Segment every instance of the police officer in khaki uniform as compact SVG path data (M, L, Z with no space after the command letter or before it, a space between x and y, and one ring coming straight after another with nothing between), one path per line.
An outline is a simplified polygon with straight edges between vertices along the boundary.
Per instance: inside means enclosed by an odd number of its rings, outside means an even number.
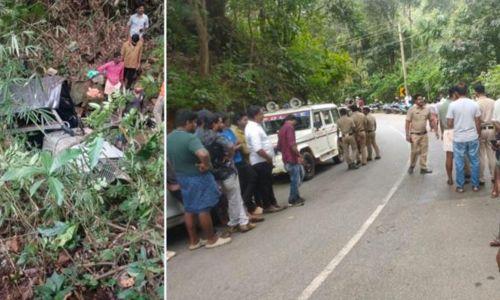
M358 150L355 138L355 126L354 122L352 118L348 116L348 111L343 108L339 110L341 116L337 122L339 130L342 134L342 144L343 154L349 170L357 169L358 167L354 161L358 155ZM352 157L351 154L351 149L352 151Z
M476 101L480 108L481 112L481 125L480 146L479 154L480 158L480 185L485 185L484 170L487 165L492 179L494 179L494 173L496 161L495 154L492 148L490 141L495 140L495 128L492 122L495 101L485 96L485 87L478 83L474 88Z
M415 101L415 105L412 106L407 113L405 130L406 132L406 140L411 143L411 164L408 171L409 175L413 173L418 158L420 155L420 173L423 174L433 173L427 166L428 141L427 128L427 122L429 122L431 129L435 129L435 125L431 116L430 110L426 107L422 96L418 94L414 96ZM435 130L437 138L439 138L439 134L437 130Z
M366 117L355 104L350 108L353 112L351 116L355 124L355 134L356 140L358 147L358 161L360 161L363 166L367 164L367 158L366 135L366 125L367 121Z
M363 112L365 115L367 120L366 127L366 142L367 146L368 156L367 160L370 161L372 160L372 156L373 148L375 151L375 159L378 159L377 160L381 158L379 148L376 142L376 137L375 132L377 128L376 120L374 116L369 112L371 112L370 108L366 107L363 107Z

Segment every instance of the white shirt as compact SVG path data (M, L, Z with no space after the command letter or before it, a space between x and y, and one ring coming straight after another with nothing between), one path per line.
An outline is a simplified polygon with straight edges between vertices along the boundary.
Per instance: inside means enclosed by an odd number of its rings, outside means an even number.
M253 121L249 121L245 128L245 135L250 153L249 157L251 166L260 163L267 161L257 153L260 150L264 150L272 159L274 156L274 149L266 133L261 125Z
M478 135L476 127L475 118L480 117L481 113L479 106L476 102L468 98L463 97L450 103L447 114L447 119L453 119L453 127L454 133L453 142L469 142L478 139Z
M149 20L146 14L141 15L140 17L137 13L133 15L132 15L129 20L127 24L130 28L130 36L135 35L133 34L138 34L142 36L144 32L149 26ZM140 31L142 28L143 32L141 33Z
M500 98L496 100L494 106L494 110L493 114L492 121L500 122Z

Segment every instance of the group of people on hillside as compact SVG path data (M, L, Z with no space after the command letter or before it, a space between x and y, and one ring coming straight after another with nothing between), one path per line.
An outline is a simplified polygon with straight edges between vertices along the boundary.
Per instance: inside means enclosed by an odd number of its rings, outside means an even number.
M255 223L264 221L263 214L278 212L290 206L302 206L306 202L300 195L299 188L304 178L303 162L297 147L295 135L296 118L293 114L287 115L278 134L277 150L281 152L284 165L291 178L288 206L282 206L278 204L273 187L273 165L275 149L263 127L264 112L260 106L250 106L246 113L238 113L231 118L227 115L204 110L197 112L186 110L180 110L176 113L175 120L176 129L167 136L167 175L167 186L183 203L185 211L185 223L189 237L189 249L194 250L202 247L211 248L221 246L231 241L231 236L217 236L213 228L211 212L214 208L223 206L221 199L226 199L228 219L219 216L221 223L226 224L229 233L250 231L256 227ZM197 233L197 222L202 229L205 239L200 238Z
M148 17L144 12L144 4L139 3L135 14L130 17L127 26L127 39L123 44L121 48L121 52L114 52L113 59L98 67L97 70L99 74L103 74L106 78L104 90L104 94L108 97L119 90L124 87L129 91L137 78L141 67L141 62L144 40L143 38L149 26L149 21ZM137 84L134 90L137 94L142 91L142 87Z
M499 155L496 133L500 132L500 99L496 101L487 97L485 87L480 84L474 86L474 100L469 98L468 86L464 83L460 83L448 89L448 97L442 99L439 103L426 105L421 95L414 95L415 104L408 112L406 118L406 139L411 145L411 161L408 173L413 174L418 159L420 159L420 170L422 174L432 173L427 164L428 143L427 128L427 123L438 138L443 139L443 149L446 154L447 185L456 185L456 192L463 194L465 183L472 182L472 191L476 192L486 183L485 168L489 169L492 184L491 197L497 197L499 192L500 175L499 170L500 166ZM453 180L453 166L455 167L456 181Z

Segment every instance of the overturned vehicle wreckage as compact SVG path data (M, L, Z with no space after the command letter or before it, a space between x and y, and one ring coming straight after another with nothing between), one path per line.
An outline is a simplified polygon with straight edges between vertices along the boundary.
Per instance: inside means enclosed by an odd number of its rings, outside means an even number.
M69 84L65 78L57 76L49 76L41 78L36 77L31 79L26 84L11 84L7 91L1 91L0 102L0 107L3 107L0 114L8 115L15 121L10 123L15 124L6 130L12 134L25 134L29 145L50 152L55 155L67 149L80 149L81 155L76 159L83 172L91 172L87 162L89 158L89 138L93 130L85 127L76 113L74 104L71 98ZM98 147L92 147L98 151L96 165L92 170L98 177L103 178L110 184L118 179L129 181L130 177L118 167L119 161L125 156L122 151L106 141L100 139Z

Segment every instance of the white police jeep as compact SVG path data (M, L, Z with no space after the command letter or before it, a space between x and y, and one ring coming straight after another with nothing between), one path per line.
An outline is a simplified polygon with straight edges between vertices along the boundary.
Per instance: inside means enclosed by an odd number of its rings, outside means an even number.
M340 116L336 104L314 104L269 112L265 114L263 126L271 141L276 148L278 140L277 134L283 123L283 121L287 115L292 114L296 116L298 122L296 126L296 137L298 149L302 156L304 161L305 175L305 180L311 179L315 174L315 168L317 163L326 162L333 159L334 162L339 163L343 161L338 128L336 123ZM274 165L273 174L277 174L286 172L282 160L281 154L278 151L274 159Z

